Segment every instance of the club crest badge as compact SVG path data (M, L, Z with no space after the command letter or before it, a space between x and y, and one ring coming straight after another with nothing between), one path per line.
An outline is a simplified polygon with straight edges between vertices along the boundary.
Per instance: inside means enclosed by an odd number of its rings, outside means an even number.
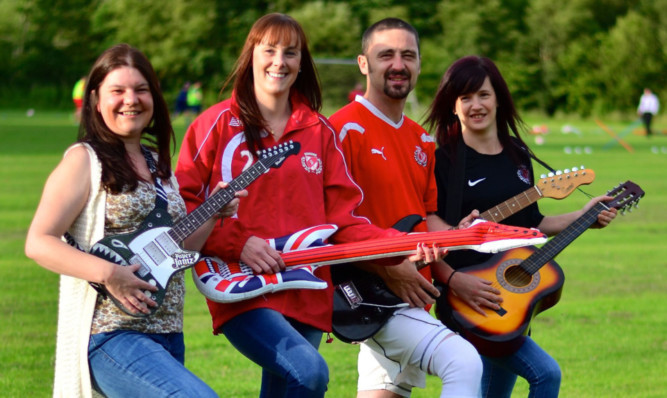
M242 122L237 118L235 117L233 117L230 119L229 126L236 127L242 126Z
M414 157L416 161L420 166L425 167L427 166L427 155L420 146L416 146L415 148Z
M307 172L317 174L321 174L323 167L322 161L317 154L310 152L305 152L301 159L301 163L303 167Z
M517 171L517 175L519 179L523 182L528 185L531 185L530 178L530 173L528 169L525 165L521 165L518 169Z

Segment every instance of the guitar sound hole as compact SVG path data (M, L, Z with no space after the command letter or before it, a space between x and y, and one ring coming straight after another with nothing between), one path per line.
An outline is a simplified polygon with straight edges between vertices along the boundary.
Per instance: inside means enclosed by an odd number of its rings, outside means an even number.
M507 268L504 275L506 281L515 287L524 287L530 284L532 280L532 275L519 266L512 266Z

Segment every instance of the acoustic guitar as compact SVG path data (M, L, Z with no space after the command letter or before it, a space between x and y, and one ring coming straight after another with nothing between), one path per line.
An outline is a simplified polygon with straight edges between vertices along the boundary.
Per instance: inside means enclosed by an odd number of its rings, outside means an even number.
M629 180L611 190L608 195L613 197L611 201L598 203L540 248L526 247L514 249L494 255L487 261L481 264L462 268L458 271L494 282L492 286L501 291L503 301L500 309L496 311L487 308L484 315L479 314L460 299L453 291L449 290L447 297L448 306L439 309L439 314L442 321L453 329L458 331L477 348L480 353L489 356L505 355L514 351L528 332L530 323L536 315L552 307L559 301L564 283L563 269L552 259L597 221L597 217L602 211L612 208L618 209L622 214L639 202L645 191Z

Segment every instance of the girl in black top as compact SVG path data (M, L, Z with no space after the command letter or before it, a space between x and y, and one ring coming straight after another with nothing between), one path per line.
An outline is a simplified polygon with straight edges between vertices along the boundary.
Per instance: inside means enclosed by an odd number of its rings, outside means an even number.
M507 85L495 64L489 59L476 56L468 56L458 60L446 71L429 113L427 123L434 128L439 147L436 153L436 181L438 185L438 214L451 225L456 225L461 217L475 210L484 211L532 187L534 182L530 151L519 135L519 130L523 123L517 113ZM518 374L530 383L530 397L557 397L559 392L561 372L557 362L527 336L518 349L509 355L499 356L483 356L484 370L482 382L483 397L510 397ZM507 224L525 227L535 227L550 236L557 234L600 201L613 199L604 195L591 199L581 210L554 216L543 216L536 202L503 221ZM471 292L472 299L463 301L482 314L484 308L498 309L502 299L498 290L491 286L491 282L466 273L455 273L447 277L435 274L436 283L448 280L453 289ZM472 251L451 252L445 259L454 269L483 262L490 256ZM616 209L601 212L594 227L605 227L616 216ZM455 208L448 210L448 200L461 204L450 205ZM452 189L450 178L460 185ZM445 300L440 300L439 305L447 305Z

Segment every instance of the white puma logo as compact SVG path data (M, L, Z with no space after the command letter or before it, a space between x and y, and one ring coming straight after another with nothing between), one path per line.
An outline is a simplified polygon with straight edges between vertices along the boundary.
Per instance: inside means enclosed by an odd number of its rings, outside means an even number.
M382 156L383 159L386 160L387 160L383 152L384 152L384 147L380 148L382 149L371 148L371 154L376 154Z
M474 181L468 180L468 184L471 188L472 187L485 180L487 178L485 177Z

